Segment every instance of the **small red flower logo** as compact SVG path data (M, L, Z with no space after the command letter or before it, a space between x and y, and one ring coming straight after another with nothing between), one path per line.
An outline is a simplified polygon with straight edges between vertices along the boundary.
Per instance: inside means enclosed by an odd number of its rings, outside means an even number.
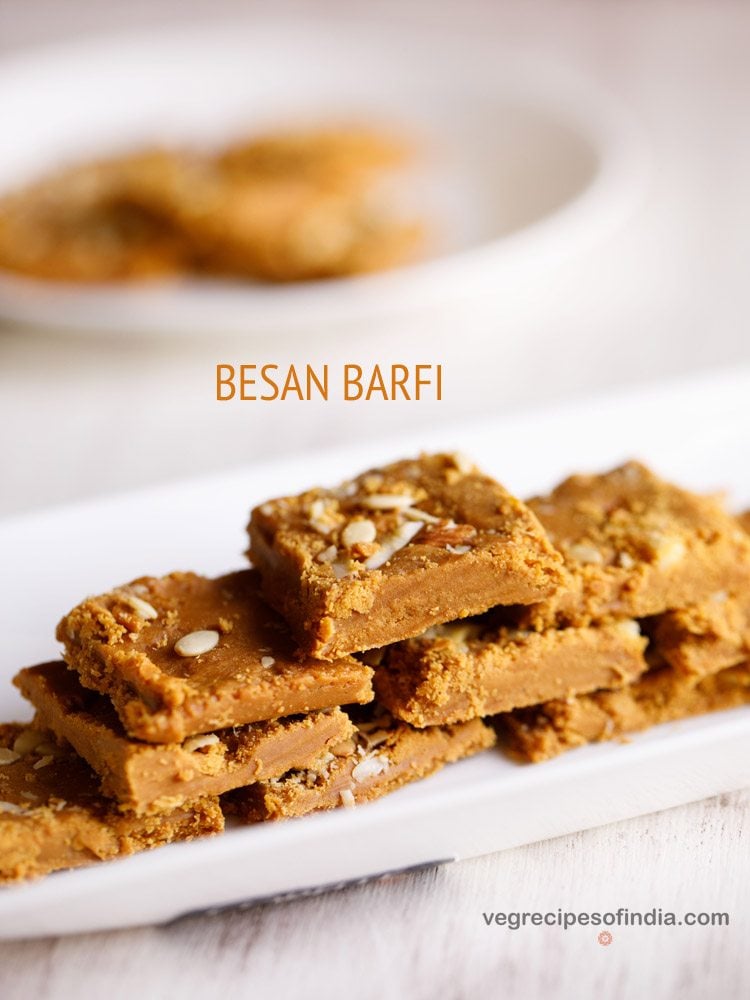
M599 944L606 947L611 944L613 939L612 934L608 931L603 931L598 934L597 939Z

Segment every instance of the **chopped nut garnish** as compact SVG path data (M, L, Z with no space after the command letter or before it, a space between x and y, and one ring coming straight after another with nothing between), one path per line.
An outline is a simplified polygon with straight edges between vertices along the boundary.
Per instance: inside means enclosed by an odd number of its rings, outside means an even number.
M5 813L21 814L25 811L24 808L14 803L4 801L0 801L0 813L7 812Z
M122 591L116 591L116 597L131 608L139 618L145 621L152 620L158 618L158 612L150 603L135 595Z
M687 549L683 539L673 537L664 539L659 545L657 549L657 562L663 568L670 568L680 563L687 553Z
M54 756L50 754L44 756L32 766L34 770L38 770L43 768L47 766L54 760Z
M363 519L361 520L351 521L344 529L341 536L341 540L344 546L350 548L361 543L370 543L374 541L377 533L375 525L370 519Z
M586 564L601 564L605 561L602 554L595 546L584 543L578 543L570 546L569 551L570 556L579 562Z
M336 558L338 551L335 545L331 545L316 555L316 560L321 564L333 562Z
M360 505L369 509L380 510L400 510L411 507L414 503L415 499L409 495L399 494L381 494L375 493L365 497L360 501Z
M270 656L263 656L260 661L263 668L268 668L273 667L276 661L274 657Z
M427 512L414 507L404 508L402 513L405 518L416 521L421 521L427 524L440 524L442 519Z
M383 772L388 768L388 760L383 756L374 755L363 758L352 770L352 778L357 782L362 782Z
M20 759L20 754L12 750L4 748L0 748L0 765L9 765Z
M372 556L367 559L363 565L369 570L377 569L384 564L398 551L409 543L423 528L422 522L405 522L399 526L391 536L381 540L380 549Z
M615 623L615 627L624 634L636 637L640 637L642 633L638 622L634 620L625 620L620 622Z
M46 740L46 736L42 733L33 729L26 729L16 739L13 746L13 750L20 755L24 755L33 751L38 745Z
M193 657L205 654L216 647L220 639L220 633L214 630L198 630L184 636L177 641L174 646L174 650L179 656L186 657Z
M343 808L354 808L356 804L355 798L351 789L343 789L340 793L340 797Z
M215 734L199 735L189 738L183 742L182 749L189 753L191 753L207 747L214 746L220 743L219 737Z

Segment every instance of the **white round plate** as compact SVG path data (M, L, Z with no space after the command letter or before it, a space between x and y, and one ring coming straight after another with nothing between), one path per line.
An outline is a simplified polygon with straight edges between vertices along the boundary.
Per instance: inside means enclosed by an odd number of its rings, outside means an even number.
M13 321L79 331L175 335L298 331L422 310L468 296L501 294L541 275L541 269L600 238L633 207L644 181L643 147L626 114L591 85L534 59L520 58L479 37L356 22L303 21L298 18L192 28L50 48L0 62L0 129L5 149L0 167L0 191L22 184L61 165L148 143L213 143L284 123L352 121L382 124L415 137L421 154L409 189L433 225L435 241L426 260L376 275L278 286L235 281L182 280L156 284L80 286L0 275L0 315Z

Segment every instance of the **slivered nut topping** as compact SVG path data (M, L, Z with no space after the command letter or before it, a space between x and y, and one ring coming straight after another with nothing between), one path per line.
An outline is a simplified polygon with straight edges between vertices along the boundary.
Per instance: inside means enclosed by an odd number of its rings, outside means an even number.
M18 755L24 755L29 753L46 740L46 736L42 733L33 729L27 729L20 733L14 742L13 749Z
M264 668L268 668L273 667L276 661L274 657L266 655L261 658L261 666Z
M20 814L24 812L24 808L12 802L0 801L0 813Z
M319 563L332 563L336 558L338 550L335 545L330 545L318 554L316 558Z
M335 525L335 517L332 516L336 506L335 501L318 498L311 503L310 508L309 525L317 532L325 537L328 536Z
M423 524L419 522L403 522L392 535L381 540L380 549L366 560L363 565L368 570L376 569L384 564L398 551L407 545L415 535L423 529Z
M632 569L635 565L635 560L630 554L622 550L617 557L617 562L620 567L627 570Z
M360 505L369 509L380 510L400 510L411 507L414 502L414 498L410 496L401 494L374 493L361 499Z
M341 804L346 808L354 808L356 804L352 789L343 789L340 793Z
M117 598L130 607L140 619L146 621L158 618L158 611L147 601L133 594L121 591L116 592Z
M569 551L570 556L577 561L584 564L603 564L604 560L602 553L597 548L592 545L584 543L578 543L570 546Z
M191 737L184 741L182 745L182 749L189 753L191 753L206 747L217 745L220 741L219 737L215 734L204 734Z
M51 753L40 758L33 766L33 770L38 770L43 768L47 766L54 760L54 756Z
M0 765L8 765L13 763L19 759L21 755L16 751L4 748L0 748Z
M374 542L377 533L375 525L370 519L364 519L349 522L343 530L341 537L341 541L345 547L350 548L357 544Z
M176 642L174 646L174 650L179 656L186 657L193 657L202 655L211 651L216 647L220 639L220 635L218 631L212 630L198 630L185 635Z
M442 519L425 511L412 507L410 507L403 510L403 516L410 520L421 521L427 524L440 524Z

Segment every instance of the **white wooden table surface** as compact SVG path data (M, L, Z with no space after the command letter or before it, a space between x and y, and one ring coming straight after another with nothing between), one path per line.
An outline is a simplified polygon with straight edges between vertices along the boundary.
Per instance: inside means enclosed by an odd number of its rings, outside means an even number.
M498 45L534 46L597 77L640 116L656 157L654 184L640 212L605 245L560 267L531 300L510 303L491 316L467 316L459 338L450 324L392 330L387 339L265 346L279 361L424 354L425 344L449 373L451 390L443 406L415 409L383 404L343 415L335 405L248 413L217 407L208 388L216 352L192 346L178 353L138 342L106 344L0 327L0 515L192 473L236 464L277 451L312 447L457 419L641 379L749 360L750 128L750 7L739 3L511 3L387 0L369 8L394 18L459 18L497 33ZM324 896L180 922L170 927L0 946L0 999L87 997L379 997L665 997L750 996L749 791L448 867ZM228 0L141 0L105 5L80 0L4 0L0 7L0 55L37 42L181 18L264 10L264 4ZM487 928L481 912L618 909L728 912L729 928L614 928L612 945L602 947L592 928ZM135 443L159 429L159 449L112 445L112 429L126 424ZM338 0L333 9L364 10Z

